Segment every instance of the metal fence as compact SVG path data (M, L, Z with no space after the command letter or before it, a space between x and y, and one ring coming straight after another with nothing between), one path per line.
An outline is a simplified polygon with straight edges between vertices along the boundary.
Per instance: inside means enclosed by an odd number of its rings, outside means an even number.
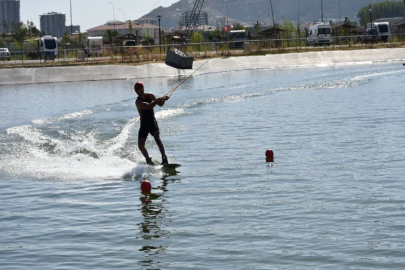
M400 47L405 46L405 34L399 35L391 35L390 40L386 42L379 41L376 39L368 40L363 35L353 36L343 36L333 37L334 41L332 44L319 46L307 46L306 42L306 38L282 39L267 39L224 42L213 42L193 43L188 46L187 53L197 58L203 58L238 55L273 54L291 52L297 52L314 50L347 49L358 49L372 47L380 48L389 47ZM165 44L167 45L139 46L130 47L120 46L110 46L104 47L96 52L89 49L77 48L79 49L68 49L60 48L54 58L43 52L37 51L14 51L10 52L10 60L6 59L0 59L0 66L13 65L58 65L78 63L87 63L136 62L164 61L166 57L166 53L169 48L178 46L174 44Z

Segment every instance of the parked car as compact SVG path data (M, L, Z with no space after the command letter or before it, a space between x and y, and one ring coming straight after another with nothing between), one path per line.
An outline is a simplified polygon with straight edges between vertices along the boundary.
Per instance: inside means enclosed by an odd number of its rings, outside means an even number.
M373 29L367 29L361 36L357 37L357 42L366 43L373 43L377 42L377 31L374 27Z
M9 48L0 48L0 60L6 60L10 61L11 57L10 58L10 53L8 49Z

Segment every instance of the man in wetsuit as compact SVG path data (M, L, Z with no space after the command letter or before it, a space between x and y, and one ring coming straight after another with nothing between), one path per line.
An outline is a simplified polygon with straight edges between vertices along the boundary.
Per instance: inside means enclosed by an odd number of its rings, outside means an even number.
M154 138L162 156L162 165L167 165L168 163L163 144L160 138L160 134L158 125L156 119L154 115L154 109L153 109L156 105L163 106L165 102L170 97L166 96L157 99L153 94L144 92L144 86L142 82L136 82L134 86L134 90L139 95L135 103L137 107L140 117L140 127L138 135L138 146L141 152L144 156L148 165L154 165L154 164L145 147L145 143L149 132Z

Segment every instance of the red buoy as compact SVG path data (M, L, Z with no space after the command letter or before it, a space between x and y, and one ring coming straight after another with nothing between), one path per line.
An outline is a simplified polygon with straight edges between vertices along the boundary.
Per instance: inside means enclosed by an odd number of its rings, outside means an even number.
M273 150L269 149L268 149L265 154L267 158L268 157L273 157L274 155Z
M152 187L151 183L149 182L151 181L145 180L141 183L141 188L142 192L150 192Z
M274 162L274 154L273 150L269 149L268 149L265 154L266 156L266 162Z

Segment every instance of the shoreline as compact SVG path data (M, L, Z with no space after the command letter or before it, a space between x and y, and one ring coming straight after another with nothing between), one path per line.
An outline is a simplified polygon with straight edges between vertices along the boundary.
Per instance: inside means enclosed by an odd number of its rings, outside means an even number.
M114 80L136 80L146 78L185 76L189 75L195 72L195 75L210 73L227 72L244 70L265 69L324 66L367 64L386 62L405 62L405 48L386 48L382 49L372 49L311 52L305 52L282 54L269 54L261 56L240 56L224 58L213 58L205 60L196 60L193 65L193 69L189 70L178 70L168 66L164 63L152 63L134 66L116 65L109 65L58 67L26 68L4 69L0 71L0 86L9 85L39 84L46 83L78 82L91 81Z

